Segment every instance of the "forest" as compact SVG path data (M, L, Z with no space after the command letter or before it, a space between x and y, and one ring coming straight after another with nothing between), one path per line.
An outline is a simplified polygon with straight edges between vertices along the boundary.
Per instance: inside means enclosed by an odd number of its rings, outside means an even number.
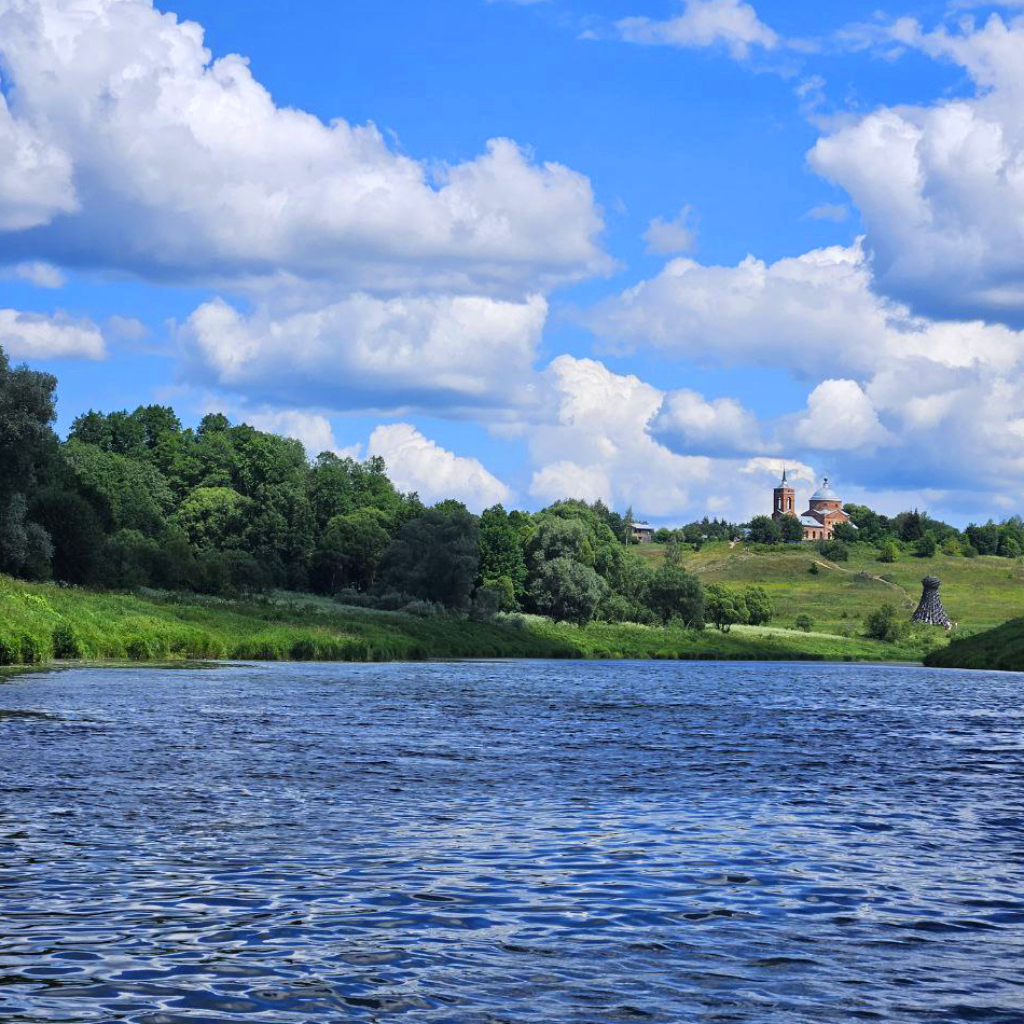
M581 626L594 620L696 628L771 621L774 607L762 588L706 587L682 566L682 554L712 540L746 535L753 544L778 544L785 539L771 520L759 516L746 526L707 520L657 534L667 551L658 567L630 556L632 514L568 498L535 513L491 507L478 516L453 499L427 507L416 494L397 490L379 457L362 462L325 452L310 462L301 442L232 423L222 414L207 414L195 429L185 427L172 409L158 404L107 413L91 411L76 418L65 441L54 432L57 381L53 376L11 364L0 348L0 572L22 579L122 591L146 588L230 597L280 590L317 593L349 605L427 615L451 611L483 621L500 612L528 612ZM875 544L882 562L908 552L1021 555L1024 531L1019 519L958 531L915 511L890 520L860 506L848 506L859 529L836 539L826 555L842 561L844 543Z

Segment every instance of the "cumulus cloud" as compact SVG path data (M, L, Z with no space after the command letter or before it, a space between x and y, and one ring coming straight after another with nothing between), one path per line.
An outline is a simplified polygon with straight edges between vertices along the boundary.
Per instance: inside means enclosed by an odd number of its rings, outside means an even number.
M368 455L383 457L390 477L401 490L418 492L427 503L453 497L464 502L470 510L476 512L495 504L508 502L512 496L510 489L483 466L477 459L455 455L429 439L407 422L376 427L368 443Z
M651 434L676 452L704 455L746 453L765 450L768 446L761 436L761 427L756 416L735 399L721 398L709 401L695 391L683 389L666 394L663 404L651 423Z
M246 316L220 299L203 305L191 315L181 334L186 348L204 377L212 374L216 384L284 405L302 401L328 408L386 408L447 406L449 410L529 403L533 361L547 314L547 302L537 295L521 303L471 296L431 296L383 299L359 293L326 308L278 316L266 308Z
M966 367L979 360L1004 367L1013 365L1024 352L1024 334L999 325L972 322L938 322L913 315L906 305L874 294L870 262L859 243L849 247L829 247L769 264L750 256L735 266L707 266L683 257L669 262L658 275L591 309L582 319L600 337L611 342L651 346L676 356L717 363L784 366L800 377L820 378L837 374L861 378L889 361L917 356L946 365Z
M643 236L649 253L661 254L684 253L693 249L696 242L696 231L691 222L692 214L691 208L687 206L682 209L676 218L666 221L660 217L654 218Z
M62 313L44 315L0 308L0 346L11 356L21 358L79 357L102 360L106 354L104 339L98 327L90 320L76 319Z
M848 192L864 219L877 287L928 315L961 319L982 318L1024 328L1024 17L1008 21L994 14L980 27L967 18L956 28L925 32L912 18L852 34L864 45L897 44L952 62L966 70L978 89L974 98L944 100L929 106L884 107L849 122L817 142L809 157L813 169Z
M753 6L740 0L686 0L683 12L675 17L660 21L645 17L629 17L615 23L621 37L628 42L649 45L666 45L684 48L703 48L720 44L726 46L734 58L740 60L748 58L752 46L772 50L780 45L779 36L759 19Z
M870 449L892 438L882 425L870 398L856 381L831 379L822 382L810 393L806 414L799 419L794 432L795 439L810 449L839 450Z
M705 457L675 455L651 436L648 427L662 405L665 393L632 375L615 374L598 361L562 355L553 361L544 375L554 411L551 420L533 427L527 439L535 468L529 491L535 499L550 501L583 494L590 500L601 499L617 508L632 505L644 515L665 516L678 514L699 497L690 489L704 484L710 474L711 460Z
M78 205L71 174L71 160L65 152L28 124L13 117L4 95L0 92L0 231L20 231L47 223L56 215L76 211Z
M161 278L238 280L289 275L376 290L440 287L471 291L536 289L604 270L610 265L597 240L603 225L588 179L562 165L534 162L529 153L508 139L492 139L477 159L436 169L396 152L374 125L355 126L339 119L327 124L303 111L277 106L240 55L211 58L200 26L155 9L150 0L3 0L0 4L0 62L14 100L0 107L0 231L0 255L120 269Z

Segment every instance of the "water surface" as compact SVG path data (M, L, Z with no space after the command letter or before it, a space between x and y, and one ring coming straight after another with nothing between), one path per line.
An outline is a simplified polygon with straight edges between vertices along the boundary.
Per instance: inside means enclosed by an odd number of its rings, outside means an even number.
M0 1021L50 1024L392 1021L397 1022L750 1022L947 1021L1024 1022L1024 684L1020 677L873 666L557 662L352 666L226 666L202 669L72 670L0 683Z

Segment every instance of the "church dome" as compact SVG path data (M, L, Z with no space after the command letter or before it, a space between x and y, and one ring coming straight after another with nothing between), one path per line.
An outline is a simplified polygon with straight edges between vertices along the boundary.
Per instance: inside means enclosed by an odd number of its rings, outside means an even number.
M840 500L838 495L834 492L829 483L828 478L824 478L822 485L817 492L813 494L811 501L836 501Z

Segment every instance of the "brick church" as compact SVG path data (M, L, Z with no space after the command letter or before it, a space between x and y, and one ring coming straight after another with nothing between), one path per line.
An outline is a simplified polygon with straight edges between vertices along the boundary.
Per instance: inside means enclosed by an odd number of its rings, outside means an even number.
M808 510L798 517L803 529L803 541L833 540L835 526L840 523L850 523L850 517L843 509L842 501L829 485L829 479L825 478L819 490L811 497ZM785 469L781 482L774 490L774 503L772 517L777 522L785 516L797 516L795 491L788 482Z

